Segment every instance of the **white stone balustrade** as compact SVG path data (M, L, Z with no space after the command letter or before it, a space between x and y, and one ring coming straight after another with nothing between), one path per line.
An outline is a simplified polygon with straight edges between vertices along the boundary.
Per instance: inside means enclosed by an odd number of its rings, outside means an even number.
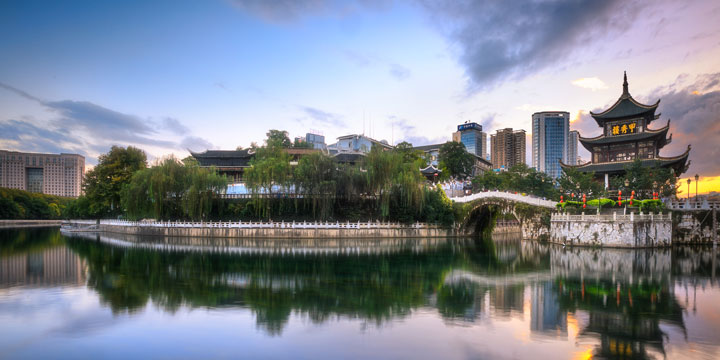
M556 206L556 202L539 198L534 196L511 193L500 191L490 191L486 192L482 192L460 197L449 198L454 202L464 203L486 198L500 198L532 205L554 209Z

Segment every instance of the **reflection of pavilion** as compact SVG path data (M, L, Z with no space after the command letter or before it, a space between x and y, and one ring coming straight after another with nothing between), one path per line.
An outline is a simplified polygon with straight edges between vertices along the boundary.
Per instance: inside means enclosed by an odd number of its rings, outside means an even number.
M85 285L86 275L84 262L68 248L63 246L59 246L40 251L0 258L0 289L20 285L25 286L50 286Z
M671 264L671 251L666 249L652 250L569 249L553 248L551 252L551 271L556 277L558 304L562 312L586 311L589 315L587 326L580 331L580 336L599 338L600 342L594 354L601 357L643 359L652 357L653 352L664 356L664 343L666 336L661 329L660 324L673 325L685 332L682 309L676 300L670 276Z

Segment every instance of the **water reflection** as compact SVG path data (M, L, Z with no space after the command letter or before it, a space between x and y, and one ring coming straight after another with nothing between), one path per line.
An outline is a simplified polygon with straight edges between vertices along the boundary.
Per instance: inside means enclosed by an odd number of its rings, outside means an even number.
M487 356L510 357L531 356L539 350L562 357L594 355L611 358L656 358L686 355L713 356L720 351L717 338L720 333L720 293L715 275L720 265L716 249L688 247L634 251L568 248L505 237L468 240L449 239L357 240L303 242L298 248L287 242L239 241L229 249L208 239L186 239L181 247L160 241L113 236L63 237L56 230L0 232L0 288L83 285L95 292L101 304L118 317L145 317L151 307L165 314L177 314L185 309L205 309L232 317L237 310L249 312L261 335L291 343L300 336L290 330L299 318L307 326L329 326L342 333L343 324L361 321L365 332L373 328L401 337L410 333L396 324L417 322L432 313L443 325L420 325L423 331L459 338L464 330L475 333L473 341L462 345L476 350L445 354L449 357ZM0 289L0 311L23 292L4 293ZM511 333L493 348L493 335Z

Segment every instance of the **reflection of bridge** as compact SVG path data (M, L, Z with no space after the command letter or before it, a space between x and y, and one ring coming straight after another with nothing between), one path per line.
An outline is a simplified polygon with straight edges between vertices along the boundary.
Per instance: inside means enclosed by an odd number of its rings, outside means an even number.
M491 191L487 192L481 192L466 196L449 198L452 200L459 203L466 203L481 199L487 199L498 198L512 201L513 202L519 202L531 205L553 209L555 209L556 202L531 196L512 193L497 191Z
M453 270L447 274L444 280L445 284L451 284L466 281L479 285L490 286L515 285L520 285L553 280L555 275L552 274L550 270L515 274L487 275L475 274L471 272L463 270Z

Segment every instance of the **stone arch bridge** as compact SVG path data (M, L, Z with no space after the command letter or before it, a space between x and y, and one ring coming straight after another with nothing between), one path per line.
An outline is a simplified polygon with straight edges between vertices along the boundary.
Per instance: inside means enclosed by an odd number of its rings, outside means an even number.
M468 196L450 198L453 202L463 204L461 221L457 224L457 229L460 233L469 234L480 233L492 223L498 214L512 214L519 222L524 238L536 239L546 236L549 232L551 214L555 209L556 202L531 196L498 191L476 193Z

